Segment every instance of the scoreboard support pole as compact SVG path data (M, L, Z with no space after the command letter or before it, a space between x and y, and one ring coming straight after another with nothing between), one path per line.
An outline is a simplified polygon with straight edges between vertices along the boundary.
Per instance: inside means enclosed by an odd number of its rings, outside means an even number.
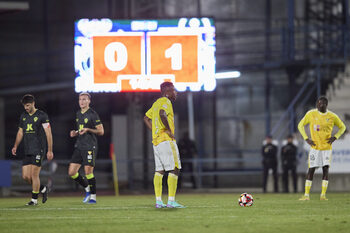
M188 115L189 137L191 140L195 141L195 134L194 117L194 111L193 100L193 96L192 92L189 91L187 94L187 99L188 111Z

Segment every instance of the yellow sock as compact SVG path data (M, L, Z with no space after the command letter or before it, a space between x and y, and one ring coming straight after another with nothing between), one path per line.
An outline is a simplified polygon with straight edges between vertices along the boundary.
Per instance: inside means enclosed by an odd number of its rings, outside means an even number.
M154 178L153 183L154 181L154 188L156 199L157 200L161 200L162 192L162 183L163 175L158 172L155 172Z
M322 180L322 188L321 195L325 196L327 190L328 184L328 180Z
M169 173L168 178L168 197L169 195L168 200L171 201L175 201L175 196L177 188L178 176L172 173Z
M306 180L305 183L305 196L309 196L311 187L312 185L312 181L310 180Z

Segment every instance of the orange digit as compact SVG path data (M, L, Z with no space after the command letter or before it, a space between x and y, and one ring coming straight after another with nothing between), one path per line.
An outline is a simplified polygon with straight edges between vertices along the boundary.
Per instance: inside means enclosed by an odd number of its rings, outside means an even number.
M149 35L150 42L151 58L151 74L174 74L176 82L198 82L198 37L195 35L167 36ZM166 55L166 51L169 49L181 49L181 61L176 61L176 65L172 64L172 58ZM171 47L175 44L179 44L182 46ZM177 59L175 56L173 59ZM179 64L181 62L181 67Z

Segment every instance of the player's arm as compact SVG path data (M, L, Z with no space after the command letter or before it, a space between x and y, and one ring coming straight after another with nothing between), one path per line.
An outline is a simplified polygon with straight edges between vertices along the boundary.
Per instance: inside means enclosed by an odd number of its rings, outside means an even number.
M45 132L48 145L47 158L49 161L53 159L54 155L53 154L53 142L52 133L50 125L50 123L48 122L44 123L43 122L42 126Z
M298 129L305 141L311 146L315 146L316 144L310 139L308 137L305 131L305 125L309 124L310 123L309 118L309 114L307 113L299 123L298 125Z
M148 129L152 130L152 121L149 117L145 115L144 118L144 123L146 124L147 128L150 128Z
M19 127L16 137L14 145L12 149L12 155L14 155L15 157L17 150L18 146L22 140L23 138L23 129L20 127Z
M88 128L84 128L78 132L80 133L78 134L82 135L86 133L87 132L89 132L95 134L99 136L103 136L104 134L104 128L102 124L98 124L100 125L96 125L95 128L95 129Z
M165 131L169 136L170 138L175 139L175 137L171 131L168 121L166 112L164 111L166 110L161 109L159 112L160 118L162 122L166 129L166 131Z
M346 128L345 124L343 123L337 115L335 115L335 120L334 122L337 127L338 127L338 131L335 135L328 139L327 140L328 143L331 144L337 139L345 132Z

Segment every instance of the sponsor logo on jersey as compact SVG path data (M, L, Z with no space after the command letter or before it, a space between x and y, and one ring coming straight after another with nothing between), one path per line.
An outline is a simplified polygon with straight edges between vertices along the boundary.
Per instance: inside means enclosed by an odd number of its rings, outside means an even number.
M88 123L88 118L85 118L84 120L85 124Z
M34 117L34 121L35 123L38 119L38 117Z
M33 129L32 124L27 124L27 128L26 131L33 131Z
M41 155L36 155L36 160L40 160L41 159Z
M314 131L320 131L320 127L321 129L320 125L314 125Z

